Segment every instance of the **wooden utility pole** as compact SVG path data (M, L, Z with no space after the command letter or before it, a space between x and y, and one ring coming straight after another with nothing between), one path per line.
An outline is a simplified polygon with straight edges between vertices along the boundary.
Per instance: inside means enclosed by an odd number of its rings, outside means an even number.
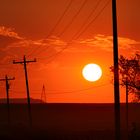
M129 120L128 115L128 96L129 92L128 85L128 78L126 76L126 125L127 137L128 140L128 127L129 121L128 118Z
M116 4L116 0L112 0L112 11L113 27L113 53L114 59L113 57L114 63L114 102L115 118L115 140L120 140L120 100L119 85L119 74L118 59L118 41L117 26L117 19Z
M9 95L9 91L10 87L9 82L10 80L14 80L15 78L16 77L10 78L9 79L7 75L6 74L4 79L0 79L0 81L5 81L6 83L5 88L6 86L6 90L7 104L8 118L8 124L10 124L10 108Z
M24 54L23 61L17 61L13 60L13 64L24 64L25 80L26 82L26 87L27 97L28 109L29 117L30 125L32 125L32 120L31 111L30 98L29 86L28 81L28 77L27 68L26 64L29 63L36 62L36 59L32 60L26 60L26 56Z

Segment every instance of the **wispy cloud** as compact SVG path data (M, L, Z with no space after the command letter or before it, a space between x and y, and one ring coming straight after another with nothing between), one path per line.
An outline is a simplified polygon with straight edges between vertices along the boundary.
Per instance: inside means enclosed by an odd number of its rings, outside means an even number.
M44 38L36 39L32 40L25 37L20 36L13 28L8 28L4 26L0 26L0 46L1 54L0 59L8 60L10 60L10 56L15 57L20 57L24 54L29 55L31 54L29 53L36 52L32 55L36 56L36 54L39 54L40 56L48 54L46 55L49 57L55 55L56 53L60 51L64 48L66 47L68 48L64 51L70 53L86 53L90 52L90 53L100 49L103 50L110 52L114 49L112 49L113 40L112 36L110 36L98 34L91 38L85 39L83 39L79 41L74 40L69 46L69 43L68 42L60 38L55 36L51 36L50 38ZM124 50L129 50L134 48L135 51L139 51L139 48L135 46L137 46L140 45L140 42L137 41L132 39L123 37L119 37L119 49ZM56 65L53 64L54 67L58 66L55 64ZM33 51L35 49L39 51ZM39 53L41 52L42 54L40 55Z
M11 28L7 28L4 26L0 26L0 48L2 55L0 57L1 61L2 59L5 63L5 61L9 61L11 57L17 58L21 57L25 54L26 55L30 55L32 52L36 54L33 54L35 57L37 52L38 55L38 52L44 53L44 52L48 54L48 56L51 55L51 56L56 53L60 51L67 43L67 42L63 40L58 37L54 36L52 36L49 38L33 39L35 40L27 39L29 38L19 36L19 34ZM36 50L38 51L33 51Z
M4 26L0 26L0 35L2 36L14 38L19 39L24 39L18 35L19 34L15 32L13 28L9 28Z
M5 52L9 49L9 45L14 44L12 43L18 42L22 40L24 40L24 38L20 36L19 35L13 28L6 27L4 26L0 26L0 51L4 52L2 53L7 53Z
M9 47L16 48L21 47L19 48L24 47L36 47L51 46L56 47L61 46L65 46L66 44L66 42L58 38L53 36L53 37L45 39L32 40L26 39L21 40L17 42L15 42L9 45Z
M51 46L52 49L56 51L58 51L62 49L63 47L67 45L67 42L63 40L58 37L54 36L52 36L49 38L44 38L33 40L23 37L20 36L15 30L15 29L9 27L1 26L0 27L0 42L1 40L0 45L2 46L1 49L6 51L11 49L12 48L24 48L25 50L25 46L27 48L33 48L40 47L40 48L42 47Z
M113 43L112 44L113 40L112 36L107 36L99 34L95 36L94 37L89 39L82 40L81 39L79 43L82 44L83 44L87 46L98 48L98 49L102 49L106 51L112 51ZM136 45L140 44L140 42L136 41L135 40L123 37L119 37L118 39L119 45L119 49L127 50L131 48L132 49Z
M67 42L64 41L58 37L54 36L50 36L52 37L47 39L47 40L51 46L52 45L63 46L67 45Z

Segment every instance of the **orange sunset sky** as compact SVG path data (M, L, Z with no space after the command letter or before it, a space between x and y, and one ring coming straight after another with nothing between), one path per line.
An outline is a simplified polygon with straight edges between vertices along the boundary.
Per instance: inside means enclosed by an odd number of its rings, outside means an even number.
M21 64L13 65L13 60L19 61L23 60L23 55L26 55L27 59L30 60L37 59L37 63L31 63L27 65L28 69L28 73L30 92L31 97L40 99L43 85L44 83L46 92L47 102L66 102L99 103L104 103L113 102L114 100L113 84L111 83L112 75L110 74L109 67L113 65L112 42L112 17L111 0L0 0L0 78L4 78L6 73L9 77L15 77L15 81L10 81L10 98L26 98L26 92L24 72L23 66ZM139 10L140 0L117 0L118 29L119 41L119 54L129 57L140 51L140 17ZM102 68L103 74L100 80L95 82L89 82L84 79L82 75L82 68L89 63L96 63ZM5 82L0 82L0 98L6 98L5 89ZM125 94L124 89L121 88L121 101L125 102Z

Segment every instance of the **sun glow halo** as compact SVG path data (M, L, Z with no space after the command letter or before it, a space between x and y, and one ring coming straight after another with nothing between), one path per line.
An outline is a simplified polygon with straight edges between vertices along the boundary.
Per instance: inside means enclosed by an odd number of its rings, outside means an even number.
M84 78L89 81L92 82L99 80L102 75L102 71L99 65L95 64L88 64L83 68L82 73Z

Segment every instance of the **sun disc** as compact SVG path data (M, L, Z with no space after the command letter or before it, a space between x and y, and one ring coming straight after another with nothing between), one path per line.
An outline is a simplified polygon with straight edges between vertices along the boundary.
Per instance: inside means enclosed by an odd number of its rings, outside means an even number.
M89 81L92 82L99 80L102 75L102 71L99 65L95 64L88 64L83 68L82 73L84 78Z

